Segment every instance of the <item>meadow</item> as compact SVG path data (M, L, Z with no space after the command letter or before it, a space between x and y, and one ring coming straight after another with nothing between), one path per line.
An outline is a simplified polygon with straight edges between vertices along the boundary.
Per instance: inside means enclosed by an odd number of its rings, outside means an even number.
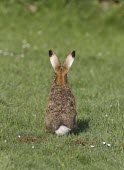
M108 11L103 11L97 0L77 1L72 0L70 1L64 0L59 2L55 0L41 1L7 0L0 1L0 170L70 170L124 170L124 24L123 20L124 16L124 4L122 0L121 6L110 6ZM76 53L75 60L69 72L68 77L69 82L74 95L75 95L78 115L77 117L78 133L66 136L61 136L46 134L44 125L45 111L47 104L50 90L54 76L54 71L49 61L48 52L49 49L54 50L62 62L69 52L75 49Z

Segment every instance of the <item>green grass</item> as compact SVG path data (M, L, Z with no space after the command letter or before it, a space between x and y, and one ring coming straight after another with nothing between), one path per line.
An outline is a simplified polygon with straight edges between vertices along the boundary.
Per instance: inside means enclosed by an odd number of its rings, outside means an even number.
M32 2L37 6L37 11L33 13L25 7L25 1L21 0L22 4L13 0L9 1L0 1L0 170L39 170L44 169L50 170L54 169L81 170L124 170L124 164L124 100L124 45L123 3L119 8L112 8L107 12L102 11L97 1L87 1L75 3L75 1L62 1L60 4L55 1L36 1ZM79 134L67 136L46 135L44 126L45 110L47 104L51 85L54 74L49 60L48 53L48 49L53 49L57 54L61 62L71 50L76 50L76 57L73 65L69 73L69 82L76 99L78 115L77 120L79 128ZM18 135L23 136L40 138L41 141L29 142L19 141ZM103 141L112 145L111 146L103 145ZM24 48L26 43L28 47ZM90 147L94 144L94 148Z

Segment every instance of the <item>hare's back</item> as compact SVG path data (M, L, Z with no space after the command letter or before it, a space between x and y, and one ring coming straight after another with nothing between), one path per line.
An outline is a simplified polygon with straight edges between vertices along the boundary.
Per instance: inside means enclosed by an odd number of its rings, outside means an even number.
M49 101L50 104L51 102L52 107L56 107L55 108L62 111L73 110L75 109L75 100L74 96L71 91L69 87L67 86L62 87L58 87L58 89L56 86L51 89L51 93Z

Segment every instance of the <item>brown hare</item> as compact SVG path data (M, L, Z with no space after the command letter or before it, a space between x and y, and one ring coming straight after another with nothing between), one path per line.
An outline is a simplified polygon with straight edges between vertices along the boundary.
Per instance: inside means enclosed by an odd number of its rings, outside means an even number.
M46 111L46 117L45 121L46 127L46 132L55 133L60 135L69 134L70 132L74 132L76 128L76 115L77 115L75 103L75 99L73 94L72 93L67 80L67 74L74 60L75 55L75 51L72 51L66 58L63 64L61 65L58 58L55 53L51 50L49 50L49 53L50 61L54 70L55 74L55 78L50 92L50 96L48 104Z

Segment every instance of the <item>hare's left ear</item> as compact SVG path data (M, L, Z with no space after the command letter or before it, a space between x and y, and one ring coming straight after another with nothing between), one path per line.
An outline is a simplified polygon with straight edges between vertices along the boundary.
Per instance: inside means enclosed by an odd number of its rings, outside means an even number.
M55 53L51 50L49 50L49 55L51 64L56 74L59 69L60 65L60 64L59 60Z
M75 51L72 51L66 58L63 64L63 66L65 69L66 74L67 74L74 60L75 56Z

